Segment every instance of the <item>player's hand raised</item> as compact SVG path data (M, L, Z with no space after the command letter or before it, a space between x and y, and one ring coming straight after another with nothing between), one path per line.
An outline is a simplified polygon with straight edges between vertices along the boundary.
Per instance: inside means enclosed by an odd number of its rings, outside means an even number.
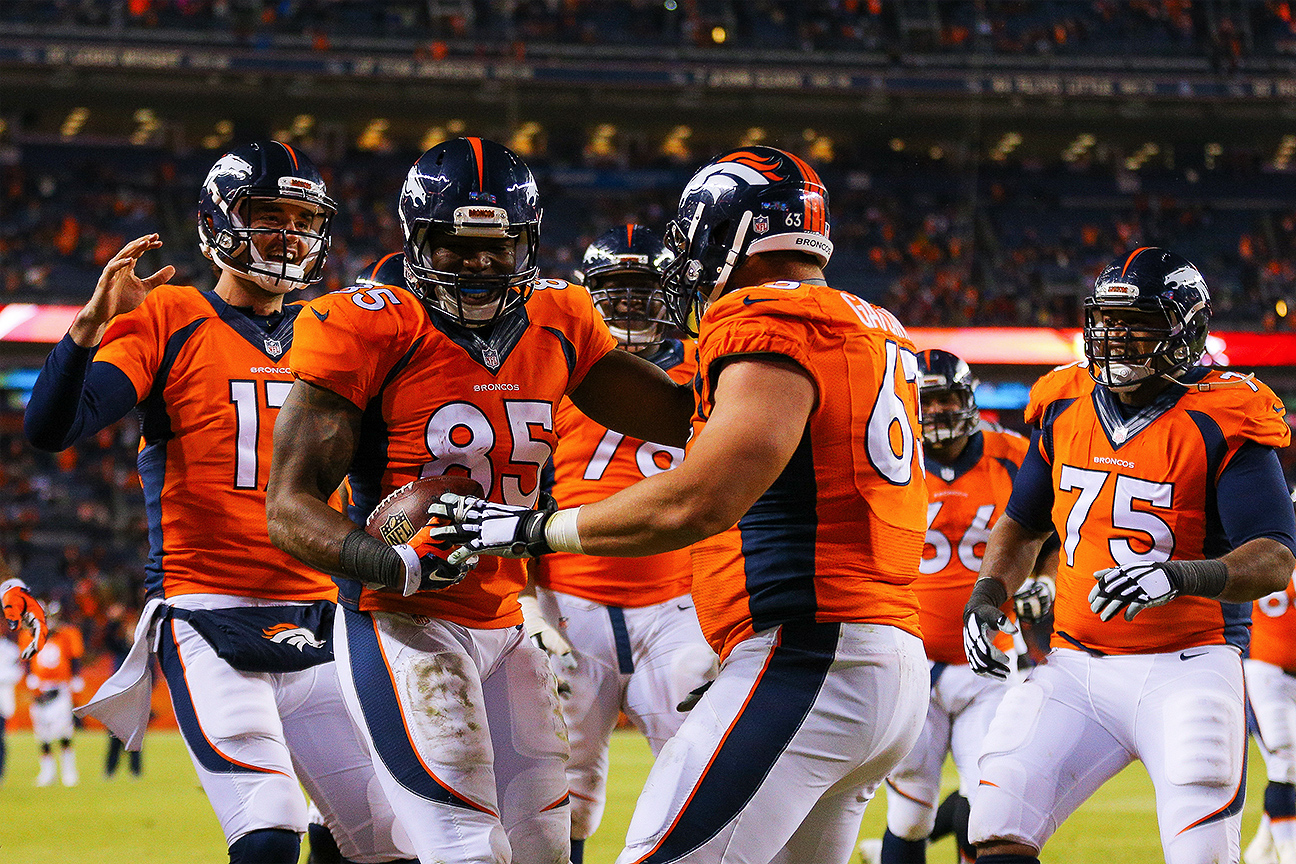
M162 247L162 242L158 234L149 234L129 242L105 265L90 301L79 311L69 331L77 345L87 348L98 344L112 319L138 307L152 289L166 282L175 274L175 268L168 264L148 277L140 278L134 270L142 254Z
M977 674L1005 681L1012 670L1007 654L994 645L994 638L1000 632L1012 634L1017 633L1017 628L999 608L1007 599L1007 591L1003 584L996 579L984 577L977 581L964 611L964 648L970 667Z
M453 565L475 555L485 554L508 558L535 557L552 551L544 535L545 524L553 513L552 509L534 509L491 502L475 497L444 493L438 503L432 504L428 511L431 515L449 520L451 525L430 528L430 537L462 545L446 559Z
M21 654L21 659L26 660L33 656L44 647L48 634L45 611L29 592L26 585L22 580L14 578L0 583L0 601L3 605L3 616L11 629L16 629L20 623L31 631L32 639Z

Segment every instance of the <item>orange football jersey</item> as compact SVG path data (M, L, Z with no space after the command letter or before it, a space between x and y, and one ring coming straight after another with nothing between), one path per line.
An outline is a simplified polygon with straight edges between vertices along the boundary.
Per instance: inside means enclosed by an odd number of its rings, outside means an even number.
M946 466L928 457L926 464L929 500L926 540L919 569L920 575L913 586L918 598L921 629L928 659L949 664L967 663L963 645L963 611L980 568L989 532L1002 514L1011 494L1013 480L1029 446L1028 440L1010 431L983 429L975 432L954 464ZM1003 634L995 641L1002 650L1010 646L1012 639Z
M1296 586L1290 581L1282 591L1275 592L1255 601L1253 609L1250 654L1251 658L1272 664L1292 673L1296 673Z
M39 680L38 689L47 689L69 683L73 677L72 661L81 659L84 654L84 643L81 633L77 628L65 625L59 627L49 634L45 645L29 662L30 673ZM19 638L19 647L25 649L32 639L31 634L24 629Z
M892 625L920 636L916 598L913 589L924 541L927 500L918 423L917 358L905 330L889 312L842 291L799 282L774 282L726 294L709 308L700 323L698 397L693 440L702 432L712 407L718 360L732 355L777 354L792 358L813 377L819 394L800 445L778 479L731 529L693 545L693 594L703 632L722 658L739 642L757 632L792 621L865 622Z
M561 400L554 423L558 441L553 457L554 479L551 491L560 507L574 507L602 499L646 477L676 467L684 458L684 449L644 441L614 432L583 415L569 399ZM691 581L691 561L687 548L661 554L631 559L555 553L537 558L532 565L533 578L541 586L614 607L640 607L659 603L688 593ZM651 358L679 383L691 382L696 368L696 346L690 342L671 341L664 345L660 357Z
M297 601L332 599L337 591L329 578L274 547L268 536L265 503L275 417L293 383L287 360L293 337L293 320L303 307L285 305L283 320L269 333L214 294L189 287L165 285L154 289L137 309L113 319L93 360L113 364L129 378L135 389L141 417L142 439L138 462L149 524L151 553L147 568L146 590L162 590L167 597L193 593L214 593Z
M1053 496L1052 521L1062 541L1055 606L1054 647L1076 647L1067 637L1089 648L1111 654L1166 652L1207 644L1246 645L1250 604L1233 604L1196 596L1183 596L1167 605L1142 610L1132 622L1119 615L1104 624L1090 608L1088 600L1096 571L1141 560L1197 560L1217 557L1230 550L1221 531L1211 531L1211 504L1216 479L1242 444L1250 440L1269 447L1282 447L1291 439L1280 401L1264 383L1231 372L1209 371L1195 384L1165 392L1155 404L1131 416L1113 410L1113 395L1097 389L1082 362L1054 370L1033 386L1025 419L1043 428L1039 451L1051 468Z
M478 481L490 500L515 505L534 506L539 493L539 472L555 449L555 406L615 344L585 288L558 280L538 280L536 290L521 311L495 324L491 343L427 311L415 295L398 286L355 287L316 298L298 320L292 360L295 376L335 392L364 411L359 440L349 475L352 518L360 524L386 493L422 476L462 473ZM339 580L340 601L362 610L385 610L430 616L477 628L498 628L522 623L516 595L526 582L524 562L485 556L460 584L438 592L421 592L405 599L397 592L368 589L351 580Z

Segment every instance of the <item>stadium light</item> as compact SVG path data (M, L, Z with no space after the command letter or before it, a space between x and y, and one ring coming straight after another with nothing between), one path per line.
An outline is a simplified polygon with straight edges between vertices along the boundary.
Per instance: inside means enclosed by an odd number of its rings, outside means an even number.
M130 138L130 143L136 145L143 145L148 143L161 126L161 124L153 110L148 108L141 108L136 111L133 118L137 126Z
M725 28L721 26L714 26L711 31L711 37L714 43L719 44L723 44L727 38L727 34Z
M387 148L386 132L390 124L386 118L374 118L369 122L357 141L357 148L366 151L375 151Z
M766 140L767 134L765 129L761 127L749 127L740 141L738 146L745 147L760 145Z
M1275 306L1275 311L1278 316L1282 318L1286 317L1288 313L1288 305L1285 299L1277 299Z
M903 139L897 137L890 139L889 146L892 151L897 153L902 152L905 148L906 144Z
M60 129L60 133L61 137L66 139L74 137L79 133L89 115L89 108L81 107L76 107L71 110L65 119Z
M661 146L662 154L679 161L686 161L692 159L692 152L688 145L688 140L692 135L692 130L690 126L682 124L674 127L666 137Z
M1213 170L1216 166L1216 160L1223 152L1223 146L1215 142L1205 144L1205 167Z
M537 141L543 130L540 123L533 121L528 121L520 125L510 138L508 147L521 157L530 157L536 154L538 148Z
M1283 136L1273 161L1273 167L1279 170L1283 170L1288 167L1294 151L1296 151L1296 135L1289 134Z
M216 123L214 129L214 133L204 136L201 143L205 149L213 150L218 149L231 140L233 131L233 123L229 120L221 120Z

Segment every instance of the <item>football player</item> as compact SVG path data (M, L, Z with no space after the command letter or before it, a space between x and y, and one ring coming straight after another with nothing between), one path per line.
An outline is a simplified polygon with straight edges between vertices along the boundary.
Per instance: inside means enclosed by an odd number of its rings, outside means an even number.
M79 781L74 748L73 694L84 690L84 681L81 676L81 661L84 655L84 643L79 629L63 623L59 618L59 602L54 600L47 608L49 634L43 645L28 661L26 684L33 693L30 712L34 737L40 745L40 765L35 784L40 787L52 785L57 774L63 786L75 786ZM23 631L19 638L20 647L25 649L34 644L34 635ZM60 747L60 758L57 766L52 745L57 741Z
M1256 601L1252 614L1252 632L1249 656L1243 662L1247 692L1258 726L1257 739L1266 768L1268 783L1265 791L1262 820L1256 836L1248 846L1243 857L1246 864L1296 864L1296 590L1290 580L1286 587Z
M145 588L153 602L136 632L136 640L153 639L186 745L225 835L231 862L296 862L307 823L306 787L348 857L364 863L405 859L388 805L371 791L372 763L342 701L329 638L336 588L327 577L274 548L266 532L264 505L273 420L292 383L288 366L300 304L284 304L285 294L321 279L335 207L316 168L305 155L275 140L240 146L219 158L206 177L199 196L198 238L219 273L213 291L170 285L171 265L141 279L134 271L141 256L163 245L155 233L131 241L108 263L90 300L45 363L26 413L26 432L33 445L59 451L139 408L143 439L138 461L151 532ZM112 730L125 741L137 740L147 716L128 719ZM146 675L147 654L134 652L115 676ZM120 720L103 712L111 727Z
M999 607L1026 579L1042 545L1054 529L1062 540L1051 654L1004 697L983 743L978 791L972 802L969 833L981 860L1005 864L1033 863L1055 829L1101 785L1135 759L1142 760L1155 786L1163 852L1168 863L1238 860L1246 746L1242 665L1252 601L1284 587L1293 571L1296 525L1276 450L1290 439L1281 401L1253 376L1199 366L1212 313L1206 282L1191 262L1165 249L1142 246L1104 268L1085 300L1084 361L1055 369L1035 384L1025 414L1035 429L1005 514L992 530L978 579L965 610L965 650L973 670L1003 679L1008 673L1006 658L992 640L1007 622Z
M942 769L947 753L952 755L959 774L959 798L954 805L955 834L965 850L967 805L978 784L976 760L987 728L1008 684L975 675L969 668L962 649L962 609L976 579L986 538L1006 506L1015 476L1029 444L1021 435L982 424L974 393L977 383L967 363L952 353L933 348L918 353L919 385L929 501L927 508L928 525L919 579L915 583L923 641L931 668L930 704L920 741L887 779L887 827L880 850L881 864L922 864L926 859L926 846L935 824ZM1052 577L1047 569L1051 552L1041 555L1042 572L1022 589L1020 616L1035 620L1047 613L1052 597ZM998 646L1010 653L1013 649L1011 637L1003 633Z
M463 543L450 560L479 555L536 555L555 551L604 556L642 556L692 545L693 595L702 630L721 659L720 673L654 762L618 862L845 861L852 853L865 803L918 737L927 705L927 673L912 582L918 576L927 509L918 420L917 357L905 330L889 312L827 285L822 269L831 255L826 191L815 170L796 156L774 148L750 147L721 154L695 174L685 189L665 242L675 256L662 278L675 323L700 329L694 432L682 465L640 481L607 498L551 514L449 495L432 508L456 523L428 533Z
M335 642L351 712L373 748L378 775L422 861L545 862L567 860L570 840L565 728L546 654L524 635L518 594L527 581L522 561L484 560L470 573L447 563L419 538L392 547L356 527L385 495L418 477L460 472L472 478L501 506L531 507L540 495L539 473L555 448L555 413L563 395L599 423L642 439L682 447L687 434L692 392L658 367L616 346L584 287L538 277L536 259L541 212L537 188L529 168L508 148L470 136L440 143L419 157L407 175L398 204L405 237L402 284L355 288L316 299L299 320L292 365L296 380L277 422L268 503L271 537L300 560L341 577ZM329 496L348 472L352 518L328 507Z
M27 628L31 636L21 658L26 660L43 647L48 633L45 612L39 602L31 595L25 581L11 576L0 583L0 606L5 620L11 630L16 629L21 625Z
M610 736L622 711L647 738L654 755L675 732L685 716L676 707L715 675L715 655L701 633L689 594L691 563L686 549L637 559L609 558L558 553L534 559L532 572L537 598L521 596L528 627L555 658L556 670L568 689L562 702L571 751L566 770L572 797L572 863L582 862L584 841L597 830L604 809ZM658 235L642 225L626 224L605 232L584 252L582 281L621 349L635 353L663 368L676 382L691 383L696 367L696 344L671 337L660 276L670 257ZM558 441L546 479L549 491L561 506L576 506L598 500L643 478L674 468L684 457L683 449L625 437L588 418L564 397L554 419Z

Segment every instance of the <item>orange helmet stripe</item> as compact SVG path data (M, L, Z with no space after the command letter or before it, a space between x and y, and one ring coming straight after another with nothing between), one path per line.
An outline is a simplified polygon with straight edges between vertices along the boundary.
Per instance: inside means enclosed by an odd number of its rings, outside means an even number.
M370 269L369 275L371 279L377 276L378 273L386 262L395 256L403 253L393 252L385 255L379 259Z
M1132 252L1128 257L1123 267L1121 276L1123 277L1134 260L1140 253L1153 247L1139 247Z
M633 243L634 224L626 224L627 240L627 248L631 247Z
M476 164L478 180L478 191L484 191L484 157L481 139L477 137L470 137L466 139L470 144Z
M293 164L294 170L299 170L299 161L293 149L288 145L282 142L275 142L280 144L286 151L289 155Z

